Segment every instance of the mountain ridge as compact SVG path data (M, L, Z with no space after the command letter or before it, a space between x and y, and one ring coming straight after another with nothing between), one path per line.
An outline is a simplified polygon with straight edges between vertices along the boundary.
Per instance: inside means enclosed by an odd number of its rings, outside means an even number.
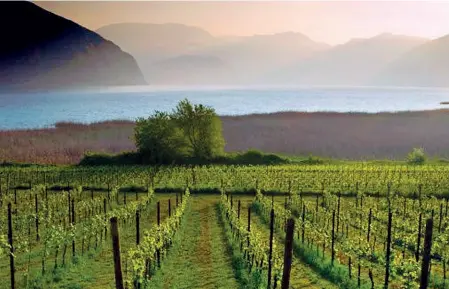
M304 34L297 32L289 32L269 34L259 34L251 36L221 37L214 36L202 28L181 24L125 23L105 26L95 30L104 37L117 43L127 51L133 54L139 63L145 75L153 84L172 83L175 78L183 82L181 73L170 79L163 79L162 75L171 78L164 66L159 66L161 62L170 61L171 71L174 71L173 67L178 56L190 55L191 66L186 67L184 62L179 62L179 70L184 72L184 76L188 78L190 73L196 75L197 84L202 84L202 80L195 69L194 59L199 59L198 65L201 69L207 84L253 84L258 82L262 75L274 69L279 68L292 61L298 60L309 56L313 53L330 48L328 44L314 41ZM221 60L223 71L218 70L218 65L211 65L209 75L200 56L214 57ZM155 30L160 29L169 33L156 32ZM183 37L174 37L179 34Z
M14 88L51 88L85 86L129 85L142 85L146 83L135 59L129 54L124 52L112 42L106 40L99 35L72 21L41 8L33 3L26 1L0 2L0 31L3 39L3 43L0 48L0 84L5 87ZM15 29L10 29L11 25Z
M399 57L404 53L427 42L427 39L421 38L383 33L369 38L357 38L331 48L302 61L287 66L284 70L280 70L273 74L268 75L266 79L276 78L278 82L313 85L347 85L352 86L365 85L369 85L374 77L387 65Z
M106 27L123 27L128 28L134 25L154 27L170 27L172 35L159 34L157 39L148 38L146 45L151 48L135 49L133 53L148 79L152 79L154 84L167 83L177 84L178 79L182 83L186 82L183 78L189 78L190 73L195 75L195 85L208 84L218 84L253 85L264 84L281 85L285 84L306 85L377 85L377 82L389 85L402 84L393 82L378 81L382 73L388 74L386 69L411 50L432 41L421 37L397 34L386 32L365 38L353 38L345 43L333 46L325 43L315 41L303 33L290 31L268 34L261 33L249 36L236 36L218 37L199 27L175 23L156 24L148 23L117 23ZM127 38L132 37L138 47L144 37L124 28L123 39L109 38L125 47ZM221 64L205 65L204 57L212 57L220 60ZM189 56L189 66L184 62L182 56ZM173 40L173 34L182 35L181 39ZM169 80L171 72L177 75ZM165 64L170 63L169 70ZM413 81L407 85L415 85ZM199 61L195 66L195 59ZM102 32L102 28L96 31Z
M378 85L389 85L392 83L398 83L404 86L410 86L410 85L426 87L449 87L449 34L436 39L434 39L414 49L407 52L379 73L372 83Z

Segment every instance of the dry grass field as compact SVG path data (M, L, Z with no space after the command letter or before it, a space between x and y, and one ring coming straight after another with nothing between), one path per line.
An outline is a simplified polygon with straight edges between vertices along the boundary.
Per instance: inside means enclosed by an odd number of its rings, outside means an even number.
M371 114L359 113L342 113L322 112L318 113L284 112L269 114L260 114L240 116L222 116L224 137L226 141L226 151L241 151L252 148L267 152L291 155L315 155L325 157L352 159L403 159L413 147L423 147L430 156L445 158L449 157L449 110ZM78 162L86 151L116 153L135 149L132 138L134 123L129 121L108 121L88 125L69 123L57 123L54 128L32 130L0 131L0 161L9 161L52 164L73 164Z

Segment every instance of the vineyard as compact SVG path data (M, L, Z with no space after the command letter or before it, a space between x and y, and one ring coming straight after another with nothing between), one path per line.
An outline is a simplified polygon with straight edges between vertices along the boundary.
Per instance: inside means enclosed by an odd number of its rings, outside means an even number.
M152 167L12 167L0 167L0 288L281 288L449 288L446 278L449 253L449 166L440 165L416 166L347 164L331 165Z

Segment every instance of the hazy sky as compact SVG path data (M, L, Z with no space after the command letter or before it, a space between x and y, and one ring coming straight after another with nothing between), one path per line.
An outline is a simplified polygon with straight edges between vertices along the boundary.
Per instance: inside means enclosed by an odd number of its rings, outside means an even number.
M124 22L173 23L179 23L201 27L215 35L241 35L268 34L289 31L302 32L315 40L334 44L343 43L352 38L369 37L386 32L431 38L435 38L449 34L449 1L376 1L368 2L364 1L328 2L321 1L307 2L128 2L52 2L38 2L38 5L55 13L75 21L88 28L95 29L107 24Z

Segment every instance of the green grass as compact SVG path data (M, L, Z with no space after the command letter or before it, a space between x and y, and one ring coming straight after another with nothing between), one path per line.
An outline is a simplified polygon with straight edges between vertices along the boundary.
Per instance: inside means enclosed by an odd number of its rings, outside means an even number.
M254 289L259 288L267 288L267 279L266 275L259 272L255 271L250 272L245 258L243 252L240 251L240 245L238 241L234 238L231 228L229 224L226 220L225 214L221 205L222 204L216 204L216 209L219 219L220 224L223 229L223 235L226 240L227 250L231 255L233 268L235 277L238 281L241 289L245 289L250 288Z
M227 254L226 245L221 230L216 212L214 209L214 204L219 198L215 196L193 196L190 211L184 220L182 227L174 242L175 244L164 261L161 268L151 281L151 288L238 288L239 286L235 279L231 264L231 257Z

